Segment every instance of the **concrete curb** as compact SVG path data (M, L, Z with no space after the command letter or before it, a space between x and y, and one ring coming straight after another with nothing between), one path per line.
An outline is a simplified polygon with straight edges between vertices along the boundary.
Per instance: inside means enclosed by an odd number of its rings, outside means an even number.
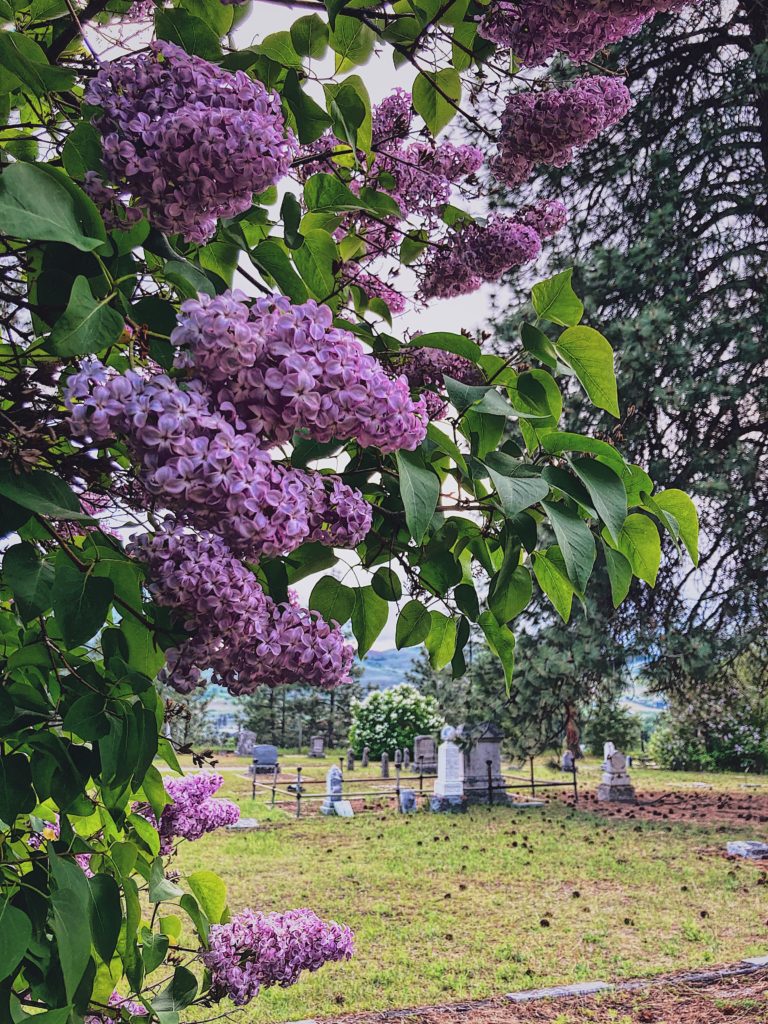
M726 967L709 971L693 971L682 975L664 976L613 983L600 981L576 983L572 985L526 990L507 994L503 997L514 1003L534 1002L547 999L584 997L603 992L635 991L663 985L686 985L705 986L727 978L746 976L768 969L768 955L746 958ZM371 1016L380 1021L401 1020L425 1011L468 1012L496 1003L496 998L443 1005L433 1005L386 1011L371 1011ZM290 1021L285 1024L321 1024L314 1019ZM344 1017L326 1018L324 1024L332 1024L337 1021L343 1022Z

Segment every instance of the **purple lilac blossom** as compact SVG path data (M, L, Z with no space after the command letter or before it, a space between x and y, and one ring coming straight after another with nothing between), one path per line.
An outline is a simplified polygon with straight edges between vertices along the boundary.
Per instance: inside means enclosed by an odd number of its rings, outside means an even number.
M251 558L287 554L308 539L334 546L343 538L355 547L370 529L371 509L360 494L334 477L280 465L259 445L261 440L212 409L212 401L198 380L191 382L185 390L163 373L145 377L130 369L121 375L90 358L67 381L64 397L71 411L70 432L97 442L124 436L140 464L139 482L147 494L197 528L214 530L223 536L230 548ZM235 345L239 336L236 329L229 341ZM351 517L345 524L340 519L345 512ZM401 386L410 401L406 382Z
M169 518L154 535L141 535L129 544L128 552L147 565L149 592L158 604L169 608L191 636L181 647L166 651L167 664L162 677L180 692L189 692L202 682L201 672L211 670L210 682L224 686L237 695L253 692L260 685L304 684L330 689L348 681L354 649L345 643L340 630L313 613L291 603L278 605L264 593L254 574L235 558L220 537L210 533L190 534Z
M515 220L534 229L542 240L546 240L552 237L564 227L568 220L568 213L566 207L560 200L552 199L540 199L527 206L520 208L515 215Z
M464 384L479 385L484 382L483 375L477 366L469 360L457 354L438 349L426 347L413 347L400 354L398 361L398 369L407 376L412 388L422 391L431 419L439 419L445 412L447 408L443 376L447 376Z
M148 53L135 54L104 64L85 90L85 101L100 109L92 121L102 135L103 165L109 181L121 191L132 195L158 230L181 234L186 240L201 243L214 235L217 219L235 216L251 207L253 197L286 175L296 151L296 140L285 128L279 97L243 72L230 73L167 42L153 42Z
M422 404L413 401L405 379L392 380L375 358L366 353L352 333L332 326L332 310L311 300L300 306L283 297L261 297L248 306L239 292L227 292L215 298L203 295L183 303L178 325L170 339L179 349L176 365L189 368L206 379L220 408L235 417L235 423L268 444L288 442L296 431L302 430L318 441L356 439L362 447L374 446L387 453L402 448L415 449L426 435L426 415Z
M360 288L369 299L378 298L384 301L391 313L397 315L404 313L406 306L406 300L404 295L373 274L358 270L353 263L343 274L346 284Z
M223 776L216 774L202 772L180 778L164 778L164 788L173 801L165 806L158 821L149 804L141 803L133 805L133 811L147 818L158 831L160 838L160 853L164 856L172 852L177 839L196 840L205 834L238 821L240 816L240 808L233 801L213 797L223 783Z
M394 140L403 139L407 137L410 131L413 116L412 99L411 94L398 86L373 109L372 122L372 140L373 148L377 149Z
M144 1006L121 995L115 990L109 997L108 1004L118 1012L111 1014L107 1011L102 1011L95 1014L89 1014L84 1017L84 1024L119 1024L124 1018L121 1010L125 1011L132 1016L146 1016L148 1012Z
M523 92L510 95L502 115L498 154L493 161L492 169L496 177L510 185L516 185L525 180L537 164L544 163L559 167L565 166L573 157L574 148L588 143L626 114L631 105L631 97L624 83L613 77L595 76L577 80L575 84L562 90L552 89L541 93Z
M209 933L210 949L202 954L203 963L211 972L211 995L216 1001L228 996L236 1005L244 1005L257 995L260 989L276 985L287 987L295 983L302 971L315 971L328 962L351 958L353 951L353 935L350 929L333 921L323 921L310 909L298 909L280 913L260 913L247 909L238 914L227 924L212 926Z

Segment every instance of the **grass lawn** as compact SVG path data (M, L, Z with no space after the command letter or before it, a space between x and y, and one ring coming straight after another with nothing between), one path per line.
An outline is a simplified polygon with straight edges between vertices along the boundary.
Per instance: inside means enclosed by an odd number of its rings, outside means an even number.
M720 850L726 837L714 827L606 820L561 806L522 810L478 808L466 815L367 813L352 820L312 817L296 821L278 809L270 811L264 798L250 800L250 785L237 770L226 772L222 794L239 799L243 813L266 823L262 830L246 834L217 833L182 847L180 870L215 869L227 882L232 910L248 906L271 911L304 905L354 927L358 952L351 963L328 966L288 990L267 990L244 1011L242 1019L254 1024L492 996L511 990L599 978L608 980L690 968L768 952L768 890L754 866L733 863L708 851ZM728 837L761 838L766 826L728 828ZM303 759L309 777L321 778L332 762ZM739 788L745 777L712 776L715 786ZM655 789L649 777L663 773L633 772L637 785ZM673 785L678 789L687 779L675 774ZM285 767L299 759L283 757Z

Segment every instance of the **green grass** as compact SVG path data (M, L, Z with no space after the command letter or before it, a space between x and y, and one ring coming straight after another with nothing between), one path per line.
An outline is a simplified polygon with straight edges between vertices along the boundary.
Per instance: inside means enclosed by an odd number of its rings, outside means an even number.
M297 822L280 809L269 810L263 797L251 802L249 781L228 770L222 793L240 799L243 814L260 818L266 828L250 834L214 834L184 847L178 864L183 871L212 868L226 880L233 911L246 906L272 911L305 905L354 927L358 952L349 964L327 966L288 990L267 990L244 1011L243 1020L252 1024L490 996L516 989L592 979L622 978L695 967L764 953L768 947L765 892L753 867L736 865L707 851L720 850L726 838L713 827L607 821L556 805L541 810L479 809L459 817L421 813L403 817L391 811L361 815L352 820L312 817ZM313 762L302 757L308 776L321 779L333 760ZM662 773L636 772L638 787L651 788L644 776Z

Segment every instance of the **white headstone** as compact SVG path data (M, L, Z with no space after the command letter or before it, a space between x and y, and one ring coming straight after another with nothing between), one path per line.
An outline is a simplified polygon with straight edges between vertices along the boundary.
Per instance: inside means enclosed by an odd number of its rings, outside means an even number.
M346 800L337 800L334 804L336 815L346 818L350 818L354 817L354 813L353 808L350 802Z
M459 797L463 796L464 770L464 760L462 752L452 739L446 739L438 746L437 761L437 778L434 785L434 794L439 797Z
M611 756L615 753L616 749L614 743L609 741L604 744L604 762L607 762Z

